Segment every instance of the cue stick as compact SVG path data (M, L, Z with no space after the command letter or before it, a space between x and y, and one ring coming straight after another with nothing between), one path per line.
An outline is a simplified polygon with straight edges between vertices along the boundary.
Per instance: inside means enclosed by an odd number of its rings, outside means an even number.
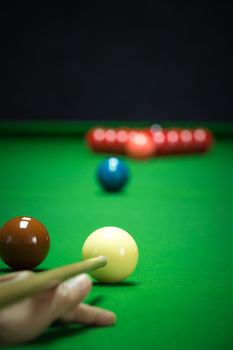
M11 304L51 288L68 279L82 273L87 273L101 267L104 267L107 263L107 258L103 256L99 256L94 258L89 259L76 263L64 266L47 271L39 272L25 279L11 282L1 285L0 283L0 308Z

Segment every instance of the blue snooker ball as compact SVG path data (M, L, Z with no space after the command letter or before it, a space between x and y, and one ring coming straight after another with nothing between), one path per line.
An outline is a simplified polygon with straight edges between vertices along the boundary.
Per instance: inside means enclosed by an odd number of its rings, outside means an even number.
M110 192L119 191L125 186L129 178L129 172L128 168L124 162L118 158L116 157L110 157L105 160L99 165L97 173L97 177L100 184L105 190Z

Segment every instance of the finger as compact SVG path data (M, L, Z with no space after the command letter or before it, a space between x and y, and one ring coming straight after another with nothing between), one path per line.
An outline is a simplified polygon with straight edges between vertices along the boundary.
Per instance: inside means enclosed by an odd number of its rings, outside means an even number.
M57 287L55 291L53 299L51 305L51 320L54 321L59 318L63 316L63 315L71 310L79 304L87 295L91 289L92 285L92 282L89 276L85 274L83 274L75 277L64 282Z
M24 271L14 272L1 276L0 277L0 283L10 283L25 279L31 277L34 273L34 272L26 270Z
M97 307L84 304L80 304L61 318L61 321L67 323L80 323L88 325L103 326L108 326L113 324L116 323L116 316L113 312Z

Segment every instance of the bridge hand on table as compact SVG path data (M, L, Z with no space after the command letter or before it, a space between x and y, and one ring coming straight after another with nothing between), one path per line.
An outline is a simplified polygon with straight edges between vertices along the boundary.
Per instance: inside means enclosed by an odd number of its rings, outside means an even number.
M86 274L82 274L66 281L53 288L17 303L11 305L4 308L0 309L0 344L12 344L21 343L33 340L44 332L50 325L56 321L64 323L79 323L87 325L106 326L114 324L116 318L115 314L110 311L100 308L81 303L87 295L92 287L91 279ZM0 288L2 283L13 283L21 279L25 279L32 275L33 271L22 271L5 275L0 277Z

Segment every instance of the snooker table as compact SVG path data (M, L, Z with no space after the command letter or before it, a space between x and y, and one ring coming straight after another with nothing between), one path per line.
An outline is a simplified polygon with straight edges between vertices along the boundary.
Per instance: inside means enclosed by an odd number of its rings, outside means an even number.
M131 172L131 179L124 191L117 193L105 193L95 181L95 172L98 164L107 155L91 153L84 141L84 133L90 125L83 123L54 122L16 123L0 124L0 150L1 160L0 183L0 225L13 217L21 215L35 217L47 227L51 238L51 247L48 257L36 270L49 269L80 260L83 242L92 231L103 226L119 226L135 236L139 249L139 263L134 273L124 282L113 285L104 285L96 282L86 302L114 310L117 315L117 325L107 328L90 328L77 325L62 327L52 327L39 338L29 344L19 345L19 349L103 349L190 349L233 349L233 150L232 125L213 125L217 142L209 153L184 156L160 157L145 161L138 161L125 158ZM11 271L0 261L0 274Z

